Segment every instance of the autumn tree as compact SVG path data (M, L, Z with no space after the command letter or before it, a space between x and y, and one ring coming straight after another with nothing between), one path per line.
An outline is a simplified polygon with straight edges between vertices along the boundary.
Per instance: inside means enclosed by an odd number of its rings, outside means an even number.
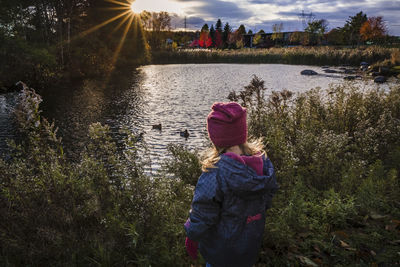
M142 22L144 29L149 30L151 29L152 25L152 14L149 12L145 10L140 13L140 18Z
M223 42L222 38L223 36L222 21L219 19L218 19L215 26L215 31L213 39L213 46L217 47L218 48L223 48Z
M299 44L301 43L301 38L302 33L298 31L296 31L291 34L289 39L290 43Z
M207 48L211 46L212 44L212 40L211 38L209 29L208 24L204 24L201 30L200 34L199 43L200 47Z
M386 26L381 15L377 17L371 17L362 25L360 30L360 34L363 40L368 41L379 42L383 39L387 32Z
M215 33L215 46L218 48L223 48L222 34L221 32L217 30Z
M163 33L170 30L171 28L171 17L169 13L167 12L161 11L163 12L152 12L151 14L150 21L145 23L149 25L150 25L148 33L149 37L150 45L153 49L159 49L163 43L165 39L165 37Z
M274 24L272 27L273 35L272 33L271 39L276 42L275 43L275 45L278 41L283 39L283 32L282 34L283 27L283 23L278 23L280 24Z
M244 46L244 36L246 33L245 25L241 24L235 33L235 37L234 35L235 40L235 44L236 48L243 48Z
M253 45L257 46L257 45L261 44L262 40L262 38L261 34L258 33L254 35L253 39L252 43L253 41Z
M261 47L264 43L263 33L264 34L265 34L264 30L260 29L262 30L260 30L254 35L253 40L253 45L258 46L256 47Z

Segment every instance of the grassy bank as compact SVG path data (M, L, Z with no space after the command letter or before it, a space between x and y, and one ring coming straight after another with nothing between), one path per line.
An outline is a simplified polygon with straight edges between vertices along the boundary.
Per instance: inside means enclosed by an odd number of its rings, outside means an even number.
M265 91L263 82L256 78L242 92L231 92L229 98L247 106L250 121L249 130L252 135L263 139L269 156L275 165L279 182L281 186L267 215L266 231L258 266L304 265L327 265L331 266L366 265L392 266L399 264L400 214L399 168L400 162L400 87L396 86L387 92L376 90L365 92L348 84L329 89L329 94L314 90L295 96L289 92L273 92L266 101L262 96ZM65 157L61 143L53 126L40 117L38 96L30 92L25 92L16 113L23 142L12 145L13 157L0 161L0 266L26 265L111 266L187 266L190 261L185 251L183 224L187 218L195 182L200 172L199 156L178 146L169 146L171 157L163 166L159 173L151 179L144 174L143 169L147 162L138 156L137 149L142 145L133 134L126 133L125 153L118 152L116 144L112 141L108 127L93 123L89 130L90 140L78 161L70 162ZM172 173L174 177L166 179L167 173Z
M173 64L196 63L270 63L289 64L312 65L348 65L359 66L360 62L365 61L371 64L391 58L393 53L398 52L398 48L369 47L365 48L358 48L354 49L350 48L320 47L295 47L291 48L250 49L232 50L179 50L157 51L152 51L152 64Z

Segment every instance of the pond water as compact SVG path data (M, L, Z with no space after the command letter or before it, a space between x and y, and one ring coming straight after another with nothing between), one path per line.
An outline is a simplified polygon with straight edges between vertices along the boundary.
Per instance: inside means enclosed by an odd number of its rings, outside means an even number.
M119 129L126 128L138 135L143 133L143 141L147 144L152 162L152 168L157 169L162 161L166 156L166 146L171 143L184 145L191 149L202 149L207 146L206 117L212 104L217 101L227 101L228 92L242 90L244 86L248 85L254 74L263 79L267 88L266 95L273 91L286 89L296 92L303 92L311 88L320 87L325 90L332 84L340 84L344 82L343 78L344 74L325 74L320 67L295 65L265 64L189 64L185 65L154 65L144 66L136 70L133 74L115 75L106 83L86 82L81 86L69 88L51 88L41 93L44 100L41 106L44 116L55 121L66 148L72 154L80 152L86 140L88 125L98 121L109 125L116 139L120 139ZM8 137L12 137L12 126L10 126L11 107L14 105L16 93L0 96L0 150L5 148L4 140ZM304 76L299 73L305 69L310 69L322 74L312 76ZM361 81L355 81L366 87L371 88L379 86L370 82L366 84ZM187 128L190 134L189 138L181 137L179 133ZM153 129L152 125L162 124L162 130Z

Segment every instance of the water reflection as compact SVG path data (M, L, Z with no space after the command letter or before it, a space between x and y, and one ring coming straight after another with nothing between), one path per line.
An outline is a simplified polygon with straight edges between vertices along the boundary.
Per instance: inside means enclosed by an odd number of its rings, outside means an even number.
M227 95L232 91L242 90L250 81L254 74L263 79L267 88L267 94L273 90L280 90L287 89L297 93L316 87L329 88L329 84L339 84L344 83L342 74L329 75L303 76L299 73L304 69L311 69L323 74L321 67L283 65L273 64L248 65L244 64L208 64L200 65L157 65L141 67L133 73L114 74L107 84L93 81L87 81L81 86L75 86L63 88L54 88L41 92L44 100L41 107L45 117L55 121L67 152L73 157L80 153L87 140L87 133L88 127L91 123L98 122L109 125L115 139L122 140L119 129L126 128L138 135L143 134L143 140L148 146L154 169L158 169L161 161L166 157L166 146L171 143L184 145L191 149L201 149L207 146L206 117L210 110L210 106L217 101L227 101ZM1 95L0 100L0 127L8 121L7 109L14 104ZM180 132L187 129L190 135L187 139L181 136ZM161 130L152 128L157 124L163 125ZM367 87L371 88L378 86L370 82ZM0 132L0 140L4 143L4 139Z
M126 123L127 118L135 120L142 112L143 103L141 95L137 90L141 77L136 70L135 73L123 74L112 76L107 84L95 81L85 81L83 85L70 88L59 88L56 90L47 90L40 92L44 100L42 106L44 116L50 120L54 120L59 128L59 133L63 138L63 143L69 156L73 158L78 155L86 143L88 127L91 123L98 122L109 125L114 136L118 140L119 131Z

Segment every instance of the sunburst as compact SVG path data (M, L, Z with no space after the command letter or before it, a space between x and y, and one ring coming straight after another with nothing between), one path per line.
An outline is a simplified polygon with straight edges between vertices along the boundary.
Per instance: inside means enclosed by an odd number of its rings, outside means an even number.
M119 1L117 0L104 0L107 2L114 4L115 6L107 8L110 10L121 10L121 13L81 33L78 37L84 37L89 34L117 20L122 20L118 24L113 30L112 32L114 32L121 28L126 23L123 33L116 49L113 55L112 60L112 65L115 65L117 59L122 48L128 33L132 26L134 18L138 15L134 11L133 6L134 0Z

